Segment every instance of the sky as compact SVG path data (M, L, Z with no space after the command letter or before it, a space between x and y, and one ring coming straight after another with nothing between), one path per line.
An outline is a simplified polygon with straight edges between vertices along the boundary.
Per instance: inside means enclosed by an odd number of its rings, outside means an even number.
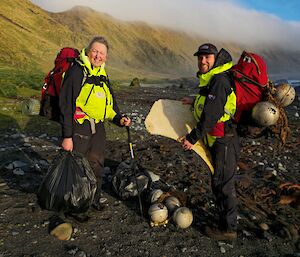
M101 0L30 0L35 4L48 11L55 12L59 12L64 11L78 5L88 6L100 12L107 13L116 18L128 21L143 21L155 25L159 25L181 30L188 33L192 32L212 40L229 41L242 44L264 47L269 44L276 45L283 47L289 50L300 50L300 0L183 0L111 0L107 1Z

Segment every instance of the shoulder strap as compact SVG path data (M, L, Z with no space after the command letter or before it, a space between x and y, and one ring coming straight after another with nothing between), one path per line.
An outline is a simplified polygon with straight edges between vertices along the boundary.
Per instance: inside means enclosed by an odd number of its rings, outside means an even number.
M87 71L86 73L85 69L83 69L83 79L82 80L81 87L84 85L87 79Z

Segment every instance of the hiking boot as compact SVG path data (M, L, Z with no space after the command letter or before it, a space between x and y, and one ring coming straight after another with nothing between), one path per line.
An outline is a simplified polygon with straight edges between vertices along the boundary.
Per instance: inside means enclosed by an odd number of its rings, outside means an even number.
M205 232L205 234L209 237L218 241L235 241L237 238L237 232L235 231L220 231L220 230L208 227L206 227Z

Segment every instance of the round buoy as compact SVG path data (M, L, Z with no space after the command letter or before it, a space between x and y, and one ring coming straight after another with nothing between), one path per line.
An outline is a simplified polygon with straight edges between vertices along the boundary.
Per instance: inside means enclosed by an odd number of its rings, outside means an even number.
M294 100L296 95L295 88L290 85L291 84L284 83L282 84L281 84L276 88L275 99L284 107L285 107L291 104Z
M277 121L279 118L279 110L274 104L267 101L262 101L264 102L260 102L255 105L252 110L252 116L256 123L262 126L270 126L275 125Z
M164 192L160 189L156 189L151 192L151 197L150 201L151 203L155 203Z
M151 220L156 223L164 222L168 217L168 210L166 206L162 203L155 203L151 205L148 211L148 213L150 217Z
M181 228L187 228L192 224L193 220L193 216L192 212L189 208L185 207L180 207L175 211L173 215L173 219L176 225Z
M166 198L164 202L169 212L171 213L177 209L177 208L181 206L180 201L174 196L170 196Z

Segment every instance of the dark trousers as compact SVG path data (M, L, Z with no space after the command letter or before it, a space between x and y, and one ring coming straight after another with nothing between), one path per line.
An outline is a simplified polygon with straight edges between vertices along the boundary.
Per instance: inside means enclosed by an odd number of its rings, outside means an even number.
M219 229L223 231L235 231L237 228L237 205L235 185L235 176L237 168L237 163L239 156L240 148L238 135L234 134L235 135L226 136L222 138L218 138L212 147L211 152L215 170L211 180L212 184L212 190L215 196L216 200L216 204L219 210Z
M73 150L78 152L84 155L89 161L95 175L97 179L98 186L101 185L102 172L104 167L105 141L106 135L104 125L102 122L96 123L96 133L94 134L91 133L91 129L89 121L86 120L83 124L74 123L73 144Z

